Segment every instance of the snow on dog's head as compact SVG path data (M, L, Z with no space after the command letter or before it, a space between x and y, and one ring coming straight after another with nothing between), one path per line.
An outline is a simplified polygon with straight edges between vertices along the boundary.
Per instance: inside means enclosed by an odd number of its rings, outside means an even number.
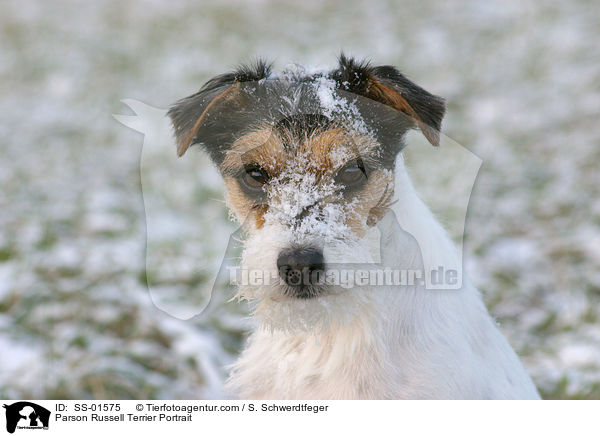
M178 154L183 155L189 146L196 143L202 144L222 173L226 185L228 204L239 221L245 224L248 234L242 261L243 268L263 279L256 283L241 285L238 296L256 301L256 314L273 326L308 328L346 320L373 296L358 289L347 289L326 279L331 265L373 263L369 231L386 213L393 198L393 174L396 157L403 147L403 136L410 127L418 126L433 145L437 145L444 108L443 100L420 88L390 66L373 67L367 62L358 62L341 55L338 67L331 71L311 71L298 67L288 69L279 75L271 74L271 67L264 62L213 78L197 93L178 102L169 112L178 142Z

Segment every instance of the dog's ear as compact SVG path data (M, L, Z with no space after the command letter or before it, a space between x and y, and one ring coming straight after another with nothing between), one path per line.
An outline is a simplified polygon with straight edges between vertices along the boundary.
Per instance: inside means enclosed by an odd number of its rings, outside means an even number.
M172 122L177 143L177 155L181 157L192 144L202 143L207 147L211 146L214 141L218 142L222 139L215 136L221 130L226 130L227 122L223 121L219 127L219 115L225 115L231 112L231 105L240 104L236 100L240 93L240 85L244 82L258 81L267 78L271 72L272 66L263 60L259 60L253 65L240 67L235 71L217 76L211 79L196 93L179 101L170 108L168 114ZM217 150L208 149L213 159Z
M186 151L190 145L203 142L201 131L202 125L211 110L220 103L224 103L228 98L232 98L236 92L237 87L234 78L229 74L225 74L211 79L200 91L179 101L171 107L168 113L173 125L177 144L177 152L178 156L182 156Z
M409 80L393 66L382 66L372 67L368 61L358 61L341 54L339 60L339 67L330 74L340 89L361 95L389 106L406 114L421 131L431 144L435 146L439 145L439 139L441 124L445 111L445 103L443 98L433 95Z

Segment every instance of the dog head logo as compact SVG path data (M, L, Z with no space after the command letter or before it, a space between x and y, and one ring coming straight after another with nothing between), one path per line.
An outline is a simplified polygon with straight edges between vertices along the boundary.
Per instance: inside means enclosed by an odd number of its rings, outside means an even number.
M6 417L6 428L9 433L14 433L16 428L23 429L48 429L50 416L51 412L43 407L31 402L21 401L23 402L17 402L10 405L4 405Z

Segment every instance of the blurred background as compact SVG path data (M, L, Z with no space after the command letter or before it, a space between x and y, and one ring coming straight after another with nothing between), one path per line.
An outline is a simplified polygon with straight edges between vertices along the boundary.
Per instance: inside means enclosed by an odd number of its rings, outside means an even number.
M396 66L422 86L449 101L443 132L484 160L470 202L465 235L465 265L495 319L520 356L544 398L600 399L600 87L600 10L593 1L500 1L482 2L411 0L401 2L352 0L338 3L318 1L166 1L100 0L93 2L4 0L0 9L0 398L221 398L224 369L238 354L247 328L246 306L226 302L226 292L216 294L217 308L209 316L183 321L156 309L149 296L145 263L146 224L140 184L141 135L113 120L112 113L132 114L119 100L130 97L162 109L197 90L205 80L257 55L273 59L279 69L290 62L331 66L340 51ZM164 256L203 258L207 265L221 262L209 239L215 233L229 235L237 226L228 220L218 179L189 181L195 199L211 212L202 216L181 216L174 225L181 229L209 229L179 241L178 251ZM195 303L195 293L211 288L210 279L193 268L185 268L165 281L184 308ZM410 144L406 151L410 169L419 173L420 159L411 160ZM177 197L180 187L167 181L164 186ZM440 204L431 206L442 219L448 211Z

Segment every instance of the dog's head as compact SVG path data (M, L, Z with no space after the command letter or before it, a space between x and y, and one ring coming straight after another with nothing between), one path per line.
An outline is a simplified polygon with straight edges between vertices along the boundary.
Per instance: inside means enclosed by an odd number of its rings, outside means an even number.
M244 223L249 234L242 262L251 275L257 270L264 281L258 286L242 286L241 293L244 297L302 305L340 292L339 287L322 284L330 264L366 262L370 255L363 242L370 228L382 218L393 199L393 172L397 155L404 146L403 137L409 128L418 127L433 145L438 145L440 128L444 110L444 100L415 85L392 66L374 66L341 55L337 69L330 71L308 72L299 66L274 76L269 65L264 62L210 79L199 92L178 102L168 111L174 126L180 157L193 144L201 144L219 168L225 182L229 205L240 222Z

